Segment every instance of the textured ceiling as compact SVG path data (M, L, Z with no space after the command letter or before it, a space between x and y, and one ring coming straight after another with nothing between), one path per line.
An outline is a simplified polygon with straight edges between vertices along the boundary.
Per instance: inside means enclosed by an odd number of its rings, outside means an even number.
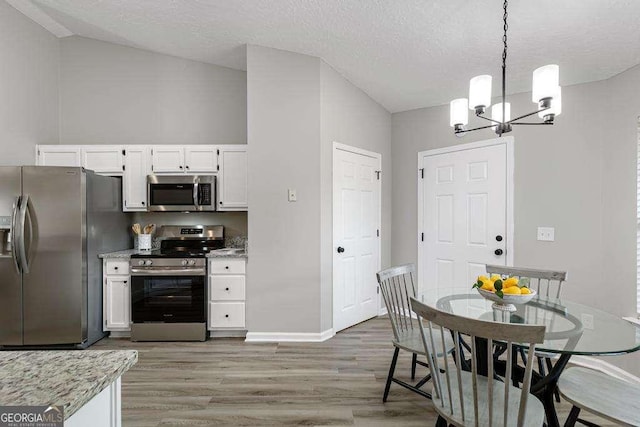
M32 0L47 14L75 34L238 69L246 69L244 44L257 44L321 57L351 81L392 112L442 104L456 97L466 96L469 78L478 74L492 74L497 95L501 59L502 1L496 0L145 0ZM640 0L512 0L509 9L508 93L530 90L532 69L548 63L558 63L561 68L561 84L565 85L604 79L640 63Z

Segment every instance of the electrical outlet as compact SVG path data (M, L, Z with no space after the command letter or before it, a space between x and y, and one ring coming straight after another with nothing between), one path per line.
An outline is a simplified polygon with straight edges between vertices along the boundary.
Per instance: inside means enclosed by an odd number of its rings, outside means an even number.
M295 189L288 189L288 201L291 202L296 202L297 200L297 193Z
M581 321L583 325L583 328L589 330L593 330L594 328L594 319L593 315L587 314L582 314L581 317Z
M555 239L555 228L551 227L538 227L537 232L537 240L540 241L546 241L553 242Z

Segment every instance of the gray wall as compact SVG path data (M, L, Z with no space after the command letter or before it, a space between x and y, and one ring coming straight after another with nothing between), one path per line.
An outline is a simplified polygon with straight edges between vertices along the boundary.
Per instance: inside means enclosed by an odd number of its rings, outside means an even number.
M61 39L60 120L60 143L68 144L246 144L246 76L245 72L75 36Z
M57 38L3 1L0 6L0 165L35 164L35 144L58 144L58 87L59 43Z
M584 303L621 316L636 316L636 262L635 258L636 220L636 162L637 122L640 111L640 68L636 67L609 80L563 88L563 112L553 127L516 127L513 133L515 144L515 264L522 266L565 269L569 272L569 280L562 294L569 299ZM392 135L393 167L392 264L415 262L417 254L417 152L424 150L492 138L496 136L490 131L475 132L457 139L448 125L448 105L394 114ZM530 102L530 92L510 96L513 115L527 112L536 106ZM556 230L555 243L537 242L536 231L537 226L553 226ZM608 359L640 374L636 355L625 358Z
M320 153L321 171L321 278L321 296L322 314L321 331L332 328L333 312L332 302L333 298L332 268L333 250L332 218L333 214L333 176L333 141L382 154L382 215L381 238L381 261L382 269L390 265L391 233L391 114L362 91L353 85L322 60L321 65L321 149Z
M248 227L250 259L248 263L246 304L247 328L250 332L320 332L320 121L320 60L314 57L255 46L247 46L247 97L249 160L249 202ZM287 201L287 188L297 189L298 201L293 203Z

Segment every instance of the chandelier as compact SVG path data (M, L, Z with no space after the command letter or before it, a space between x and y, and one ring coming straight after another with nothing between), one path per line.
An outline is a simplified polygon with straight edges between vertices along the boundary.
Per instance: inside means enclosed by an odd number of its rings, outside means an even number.
M492 77L488 75L480 75L470 79L469 98L459 98L450 102L450 124L457 136L462 136L467 132L490 128L494 129L499 136L512 130L513 125L553 125L555 117L561 113L561 88L559 84L559 66L554 64L542 66L533 71L532 94L532 102L537 103L538 110L511 119L511 105L506 100L506 74L508 15L507 11L508 1L505 0L503 6L503 31L502 77L501 96L501 102L491 107L491 118L484 115L491 104L492 86ZM469 110L473 110L478 118L491 122L491 124L470 129L464 129L469 120L468 114ZM536 114L542 121L536 122L525 122L519 121Z

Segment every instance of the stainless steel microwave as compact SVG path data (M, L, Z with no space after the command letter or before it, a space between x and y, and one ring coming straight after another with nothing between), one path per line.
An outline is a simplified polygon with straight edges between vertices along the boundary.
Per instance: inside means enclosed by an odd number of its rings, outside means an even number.
M216 177L212 175L147 175L147 201L148 211L159 211L170 212L177 211L181 212L196 211L216 211Z

